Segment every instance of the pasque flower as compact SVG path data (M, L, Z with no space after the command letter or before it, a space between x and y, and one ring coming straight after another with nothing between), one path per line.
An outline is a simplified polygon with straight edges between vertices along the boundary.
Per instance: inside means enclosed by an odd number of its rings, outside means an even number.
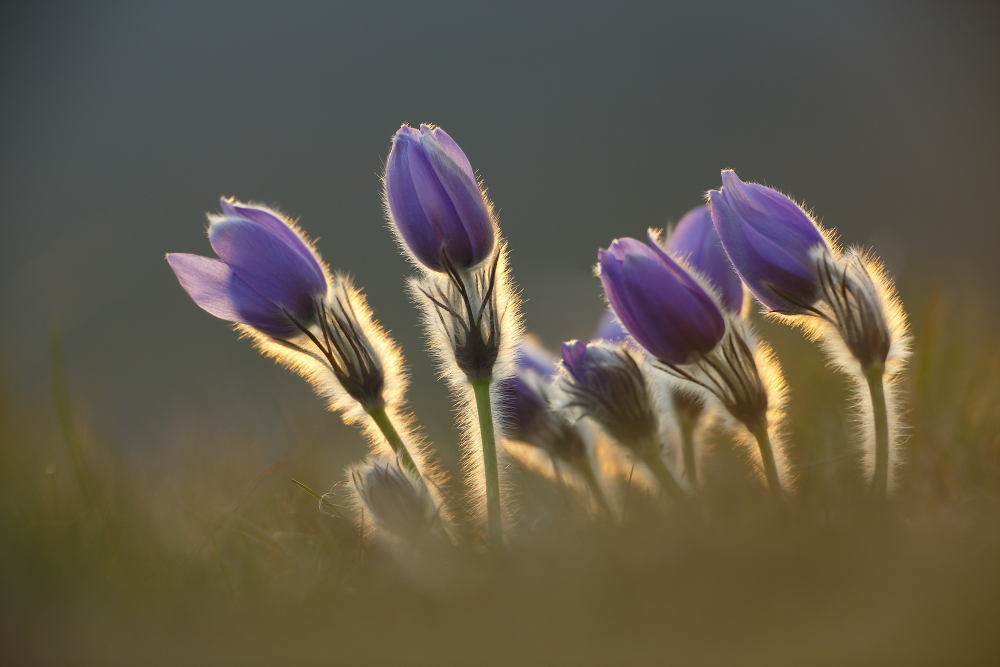
M675 364L684 364L713 349L722 337L726 328L724 317L712 297L673 259L654 240L650 246L631 238L616 239L607 249L601 249L598 253L600 276L608 300L619 319L636 341L657 358Z
M693 209L683 216L667 238L666 249L672 256L682 258L688 262L690 266L704 275L718 295L722 306L732 313L739 314L743 307L744 293L742 282L734 270L715 229L707 206L700 206Z
M886 495L892 467L889 459L899 442L894 391L886 392L886 374L892 383L906 360L908 339L904 314L891 282L873 256L854 247L843 251L832 241L828 241L810 217L791 200L770 188L742 182L733 171L722 171L723 188L709 193L712 218L727 253L745 284L766 307L780 314L796 316L793 320L823 342L835 365L853 375L860 395L871 400L871 410L865 409L863 435L871 455L866 461L872 471L872 490L879 496Z
M426 124L417 129L404 125L395 133L384 176L385 210L401 244L424 269L420 278L410 281L411 292L422 310L429 335L444 372L464 401L471 386L479 428L478 443L474 437L463 438L468 447L481 446L482 480L485 493L489 544L498 549L502 544L499 468L497 461L495 427L492 416L491 385L506 374L520 330L517 296L511 285L504 245L490 206L463 151L442 129ZM478 462L468 469L472 479L481 476Z
M219 259L180 253L167 254L167 259L181 285L198 306L219 318L250 326L269 336L280 338L296 335L319 317L322 299L329 288L326 273L315 256L310 245L292 223L264 208L243 205L223 199L221 203L224 215L212 218L209 230L210 242Z
M734 171L722 171L723 188L709 193L711 217L727 254L739 276L753 294L770 310L786 314L805 314L819 297L819 281L816 270L817 258L830 254L827 242L813 220L792 200L771 188L741 181Z
M405 125L396 132L387 162L385 174L385 196L392 221L402 241L419 262L432 271L444 272L446 268L441 253L447 253L447 260L460 269L474 268L490 256L496 244L495 224L488 205L466 155L443 129L423 124L418 130Z

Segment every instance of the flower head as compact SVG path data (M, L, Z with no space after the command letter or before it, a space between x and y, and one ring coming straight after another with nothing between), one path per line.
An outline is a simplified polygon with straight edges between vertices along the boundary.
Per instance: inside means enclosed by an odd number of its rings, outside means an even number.
M679 265L654 242L650 246L630 237L614 240L608 249L598 251L600 277L608 300L618 318L635 340L656 358L675 364L687 363L697 356L711 351L724 334L726 327L724 317L710 295Z
M320 312L320 303L328 288L327 275L308 242L294 224L268 209L240 204L223 199L221 203L224 215L210 219L209 240L219 259L180 253L167 254L167 259L181 285L198 306L219 318L250 326L269 336L282 338L300 333L302 328L316 321Z
M723 248L717 232L714 228L708 206L699 206L688 212L671 232L666 243L666 250L674 256L683 258L695 269L705 275L718 295L722 306L732 313L739 314L743 308L744 294L743 286Z
M812 219L789 198L770 188L756 184L742 182L733 170L724 170L722 174L723 188L709 193L711 216L724 248L736 271L752 293L769 309L787 314L802 314L808 312L817 299L819 286L816 271L817 254L830 254L828 244Z
M442 254L456 267L466 269L477 266L490 256L496 243L496 228L490 209L468 160L461 148L440 128L424 125L417 129L404 125L396 133L387 162L384 181L386 202L391 219L402 241L419 262L432 271L446 271Z

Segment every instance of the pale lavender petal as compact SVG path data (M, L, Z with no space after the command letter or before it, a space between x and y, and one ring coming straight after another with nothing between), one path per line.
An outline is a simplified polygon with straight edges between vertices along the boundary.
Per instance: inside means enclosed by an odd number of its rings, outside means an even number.
M237 276L230 267L220 260L189 254L173 253L167 255L167 261L183 288L197 305L218 318L255 327L271 335L284 336L292 332L292 323L283 316L277 307L254 290Z
M426 125L421 125L420 132L421 135L429 133L437 143L441 150L443 150L453 162L457 164L466 175L471 182L476 183L474 171L467 157L464 152L452 138L441 128L431 128Z
M583 381L583 374L586 364L586 356L587 344L578 340L564 342L561 349L563 365L574 379L578 381Z

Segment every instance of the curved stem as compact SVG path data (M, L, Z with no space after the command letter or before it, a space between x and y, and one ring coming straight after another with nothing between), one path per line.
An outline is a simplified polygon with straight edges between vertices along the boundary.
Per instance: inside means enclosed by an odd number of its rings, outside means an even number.
M485 481L487 501L487 515L489 542L491 549L501 549L503 542L498 467L496 446L490 394L491 379L484 379L471 382L475 397L482 442Z
M877 498L883 498L887 495L889 456L889 439L887 415L884 387L884 368L880 366L874 366L866 370L865 375L870 391L874 421L875 439L875 466L871 489Z
M584 476L597 503L602 513L609 519L613 519L614 516L607 498L593 469L593 465L588 457L584 457L575 466Z
M694 434L704 407L702 399L675 390L672 394L672 400L677 424L680 432L684 477L693 488L697 488L697 478Z
M765 475L769 489L773 498L778 501L782 500L783 496L783 491L778 476L775 459L771 445L767 426L759 426L750 430L756 440L764 469Z
M401 437L391 421L384 405L380 405L368 408L367 412L383 434L389 445L397 456L404 467L415 474L422 479L421 474L408 450L403 442Z
M651 470L659 482L664 492L674 501L682 501L687 499L687 494L676 478L671 470L667 467L660 454L660 448L658 443L652 443L642 447L640 456L642 460Z

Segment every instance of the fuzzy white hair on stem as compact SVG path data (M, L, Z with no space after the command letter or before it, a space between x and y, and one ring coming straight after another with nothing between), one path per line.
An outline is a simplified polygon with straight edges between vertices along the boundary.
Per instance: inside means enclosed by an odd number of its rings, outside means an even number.
M902 397L900 381L909 356L911 339L906 315L893 283L882 264L873 254L858 247L842 249L832 232L823 230L830 252L814 252L814 261L820 285L818 302L808 306L806 315L786 315L769 312L769 317L789 323L802 329L810 340L818 342L826 355L830 366L848 376L852 391L856 423L861 444L863 472L866 479L873 483L876 471L877 443L876 407L880 404L879 397L872 394L872 386L883 393L888 444L888 459L885 473L887 490L893 491L898 483L898 469L902 461L906 428L902 418Z
M469 493L468 509L478 519L485 518L487 494L481 425L472 383L477 380L488 380L494 427L502 499L511 485L506 474L507 461L502 442L502 424L506 417L498 386L501 381L513 375L516 349L523 335L519 296L511 278L506 247L501 239L490 259L472 271L457 270L441 273L423 270L421 276L409 278L409 291L420 310L430 353L437 363L439 377L445 380L452 390L461 437L461 457L465 480ZM488 348L486 363L480 358L470 348L481 344Z

